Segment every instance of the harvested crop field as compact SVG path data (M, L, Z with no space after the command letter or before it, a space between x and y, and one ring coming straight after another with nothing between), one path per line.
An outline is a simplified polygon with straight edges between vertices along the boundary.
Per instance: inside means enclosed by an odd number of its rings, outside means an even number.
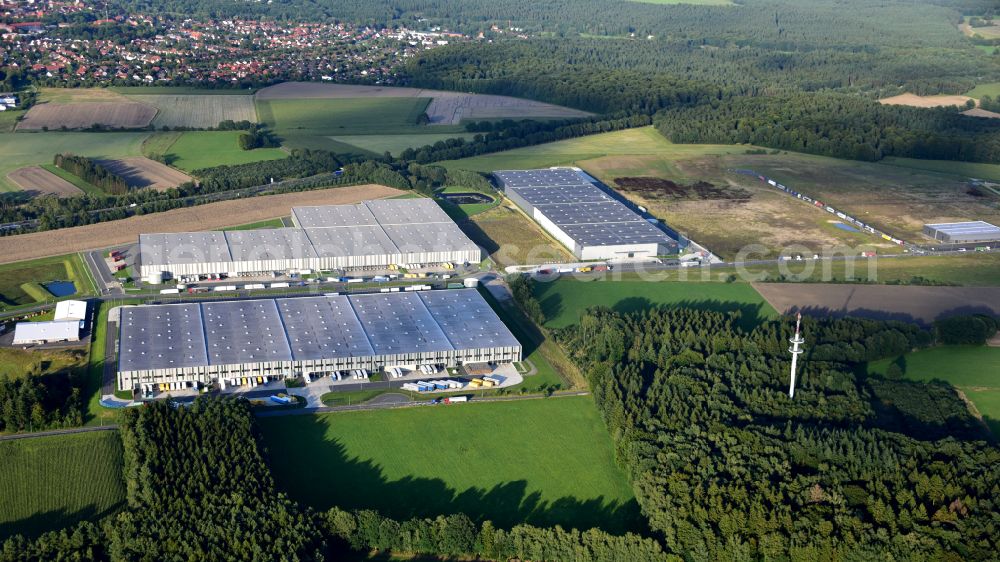
M414 88L287 82L259 90L256 96L259 101L286 99L318 99L390 97L434 98L426 110L432 125L458 124L464 119L527 118L564 118L587 117L589 113L565 107L513 97L464 93Z
M752 197L750 192L738 187L730 186L719 187L704 181L697 181L689 185L680 185L670 180L652 177L620 177L614 179L614 184L620 188L631 191L651 199L702 200L748 200Z
M152 123L158 128L165 126L172 128L178 127L199 128L214 127L224 120L257 122L257 116L253 96L247 95L135 95L130 97L135 100L156 107L158 111Z
M123 177L130 188L151 188L161 192L176 187L185 182L192 181L191 177L175 169L145 157L133 157L120 159L99 161L103 166L113 173Z
M16 130L40 130L44 129L57 130L64 127L68 129L86 129L96 124L110 129L137 129L147 127L157 113L155 107L135 102L89 102L87 103L67 103L63 104L45 103L36 105L29 110L22 121L17 125Z
M212 230L266 220L281 215L287 215L292 206L352 204L367 199L377 199L399 195L404 192L385 186L368 184L362 185L240 199L132 217L126 219L70 228L0 238L0 263L8 263L135 242L140 233L167 232L180 232Z
M464 120L482 120L502 118L524 119L533 118L582 118L591 115L587 112L560 106L524 99L504 96L425 91L434 98L426 111L431 125L458 125Z
M963 115L974 117L989 118L1000 118L1000 113L998 113L982 109L977 107L978 108L971 109L961 112L962 116Z
M937 107L956 106L963 107L971 98L960 95L944 95L920 96L910 93L907 93L887 98L880 99L879 102L885 105L902 105L923 108Z
M27 194L34 197L46 195L53 195L61 198L82 195L83 191L69 182L38 166L30 166L8 173L7 178L22 189Z
M879 319L891 319L929 323L939 318L960 314L982 313L995 315L1000 314L1000 287L954 287L823 284L755 283L754 287L775 309L784 314L800 310L804 313L819 316L858 316Z

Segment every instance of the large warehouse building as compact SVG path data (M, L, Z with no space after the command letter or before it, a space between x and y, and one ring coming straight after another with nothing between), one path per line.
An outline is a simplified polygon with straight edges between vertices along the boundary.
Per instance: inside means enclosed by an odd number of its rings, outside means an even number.
M967 222L928 224L924 225L923 233L929 237L942 242L955 244L970 243L1000 242L1000 228L984 221L971 221Z
M444 364L450 366L467 363L507 363L521 360L522 346L475 289L448 290L248 300L122 307L118 348L118 383L120 389L136 389L142 384L177 383L187 386L261 375L269 380L360 369L375 371L389 366L410 367Z
M483 258L480 248L466 236L432 199L374 200L348 205L292 208L292 220L296 228L263 229L238 231L150 234L141 234L139 240L139 274L145 278L163 273L172 276L219 274L246 274L305 269L324 270L362 268L385 268L393 264L421 265L447 262L478 263Z
M549 169L497 171L493 174L508 197L581 260L595 260L637 258L651 258L678 253L678 243L662 230L601 189L584 172L571 168L553 168Z

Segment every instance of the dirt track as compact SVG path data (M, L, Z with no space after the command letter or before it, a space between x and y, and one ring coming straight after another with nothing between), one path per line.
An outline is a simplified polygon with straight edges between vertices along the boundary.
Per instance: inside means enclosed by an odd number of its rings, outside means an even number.
M38 166L31 166L12 171L6 177L18 186L26 193L32 196L54 195L61 198L82 195L83 191L71 183L52 173Z
M155 161L144 157L132 157L119 159L99 161L103 166L113 173L123 177L130 188L152 188L160 192L177 186L185 182L192 181L191 177L177 170Z
M400 195L402 191L379 185L364 185L241 199L133 217L127 219L71 228L0 238L0 263L8 263L136 242L140 233L201 231L257 222L288 214L292 206L351 204L366 199L376 199Z
M112 129L123 128L132 129L148 127L157 112L155 108L141 103L133 102L100 102L96 103L68 103L64 104L46 103L36 105L29 110L18 124L15 130L42 130L44 126L51 130L58 130L64 127L68 129L84 129L96 124Z
M761 283L755 283L754 287L780 314L800 310L805 314L843 316L848 315L879 319L893 319L928 323L942 317L960 314L983 313L1000 315L1000 287L951 287L827 284Z

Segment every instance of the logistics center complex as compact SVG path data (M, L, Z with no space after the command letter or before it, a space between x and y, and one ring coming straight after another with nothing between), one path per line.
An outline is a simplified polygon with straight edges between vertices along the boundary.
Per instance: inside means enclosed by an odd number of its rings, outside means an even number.
M293 208L291 217L295 227L238 231L143 234L139 237L138 271L141 277L225 274L230 275L259 274L307 269L318 270L381 268L404 264L417 265L440 263L478 263L482 258L482 250L471 241L432 199L371 200L354 205L343 205Z
M137 389L146 384L178 383L183 388L255 377L276 380L307 375L314 377L358 369L374 371L396 367L416 370L425 365L453 366L471 363L507 363L521 360L522 346L475 288L431 291L318 296L121 307L119 331L117 376L119 389Z
M564 245L580 260L599 260L641 258L654 258L678 253L678 242L661 229L597 186L594 180L580 170L572 168L550 168L552 169L494 171L493 175L507 196L551 235Z

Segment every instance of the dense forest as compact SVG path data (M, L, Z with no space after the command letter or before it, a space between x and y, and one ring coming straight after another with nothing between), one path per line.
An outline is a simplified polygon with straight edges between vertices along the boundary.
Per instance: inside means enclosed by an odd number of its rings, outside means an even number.
M0 432L37 431L58 428L79 426L83 424L82 412L85 406L82 399L82 392L85 382L80 373L68 371L44 375L29 372L24 376L11 379L5 375L0 376Z
M803 321L807 347L794 400L787 397L789 320L766 322L748 333L739 327L739 315L684 309L651 311L627 315L596 308L582 317L579 325L558 333L560 342L586 370L596 400L616 441L617 458L629 473L643 512L670 552L684 553L687 560L746 560L769 559L820 560L992 560L999 546L1000 451L983 440L989 435L970 415L962 402L939 386L864 377L856 368L865 361L894 356L932 341L934 334L910 324L849 319Z
M732 98L694 107L674 108L658 113L654 119L655 127L672 142L683 143L751 144L848 159L876 161L888 156L985 162L1000 162L1000 120L965 116L950 108L921 109L903 106L889 105L852 95L824 93L800 94L759 97Z

